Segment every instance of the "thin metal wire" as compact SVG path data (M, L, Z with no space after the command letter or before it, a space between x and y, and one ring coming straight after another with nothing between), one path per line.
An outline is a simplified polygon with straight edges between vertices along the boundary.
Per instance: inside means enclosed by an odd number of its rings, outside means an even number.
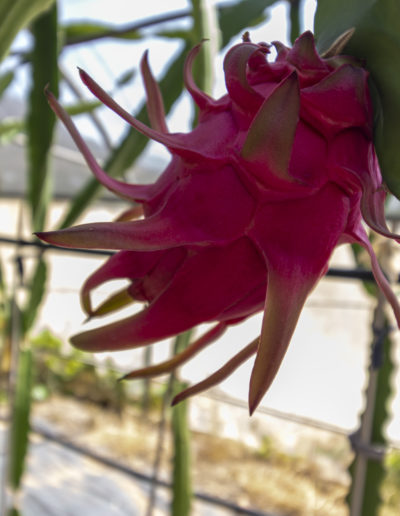
M49 250L59 252L105 256L110 256L115 253L111 251L92 249L86 249L64 248L49 244L45 244L37 240L16 239L14 238L4 236L0 236L0 243L19 245L22 247L38 247L44 250ZM371 282L375 282L375 279L371 271L360 269L335 268L328 269L326 277L349 279L356 279ZM395 282L400 283L400 275L398 275Z

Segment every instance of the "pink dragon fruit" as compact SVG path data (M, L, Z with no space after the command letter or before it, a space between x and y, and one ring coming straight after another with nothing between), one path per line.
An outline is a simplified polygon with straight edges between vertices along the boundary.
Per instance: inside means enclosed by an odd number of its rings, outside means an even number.
M393 239L384 220L385 192L372 140L372 109L367 84L368 74L353 58L342 56L323 58L317 54L312 33L305 32L290 49L276 41L277 58L268 63L269 45L252 43L248 39L230 49L224 60L227 94L216 101L198 89L192 78L191 67L200 45L188 54L184 72L185 85L199 109L198 126L188 134L170 134L167 129L161 95L144 56L141 65L148 101L150 128L135 119L121 107L85 72L80 72L82 80L95 96L139 131L166 146L172 154L170 165L153 185L131 185L109 177L98 165L70 119L49 91L49 104L65 124L94 174L102 184L119 195L140 204L116 222L79 225L70 229L37 234L44 241L65 247L118 249L117 253L88 278L82 290L82 304L89 317L101 315L133 301L146 302L144 309L129 318L74 336L71 342L78 348L89 351L121 350L146 345L177 334L204 322L214 323L211 329L180 354L166 362L130 373L126 378L156 375L172 370L219 337L228 327L264 309L261 336L249 344L212 376L178 395L176 402L225 378L245 360L256 354L250 382L249 401L250 413L254 411L277 373L308 295L327 270L328 261L335 246L344 243L359 243L369 254L375 279L389 301L400 325L400 307L381 270L362 224L362 219L375 231ZM91 290L114 278L127 278L131 284L94 310L90 298Z

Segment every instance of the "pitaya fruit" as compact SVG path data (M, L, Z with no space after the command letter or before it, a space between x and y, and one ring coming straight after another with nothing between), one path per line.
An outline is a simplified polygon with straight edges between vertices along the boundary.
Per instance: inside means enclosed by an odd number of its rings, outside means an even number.
M316 52L312 33L304 32L290 49L278 42L273 42L278 54L274 62L268 62L269 44L253 44L247 39L229 50L224 61L227 94L216 101L198 89L192 78L191 67L200 45L189 52L184 71L185 85L199 109L198 125L188 134L168 133L161 96L144 55L141 65L148 99L150 128L138 121L122 108L85 72L80 72L82 80L95 96L139 131L166 146L173 155L170 164L154 184L133 186L109 177L98 165L70 119L52 95L48 93L49 104L65 124L94 174L102 184L119 195L141 205L116 222L85 224L68 229L37 234L44 241L66 247L113 249L120 250L89 277L82 289L82 304L89 317L100 315L134 300L146 303L143 310L129 318L74 336L71 342L78 348L89 351L121 350L150 344L206 322L216 324L181 354L164 363L127 374L127 378L160 374L173 369L220 336L227 327L264 309L261 337L252 342L211 377L178 395L175 402L223 379L251 355L256 354L249 390L249 407L252 414L274 379L288 346L307 296L326 272L332 251L341 243L359 243L369 252L374 277L391 305L400 325L400 307L380 267L362 224L362 219L375 231L394 239L384 220L385 192L372 140L372 110L367 81L368 73L352 57L338 56L323 58ZM131 284L94 310L90 300L90 292L100 284L116 278L128 278Z

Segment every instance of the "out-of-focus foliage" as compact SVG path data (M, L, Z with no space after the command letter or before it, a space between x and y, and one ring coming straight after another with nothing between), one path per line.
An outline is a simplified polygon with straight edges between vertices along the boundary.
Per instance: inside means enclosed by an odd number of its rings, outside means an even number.
M172 408L172 421L173 453L173 495L171 507L171 516L190 516L192 498L191 475L191 456L190 433L187 410L188 410L188 402L184 401ZM175 341L174 350L175 355L188 347L192 334L191 330L178 336ZM176 378L173 379L172 392L175 394L187 386Z
M117 39L137 40L142 38L142 36L138 30L131 30L124 32L119 31L118 28L102 23L72 23L63 26L63 34L66 44L71 45L106 37L109 35Z
M22 314L22 332L23 334L27 333L35 321L38 310L45 291L47 276L47 266L42 256L39 257L35 266L35 270L31 279L28 291L28 299Z
M250 2L247 0L240 0L240 1L227 5L221 7L218 12L219 18L219 24L222 36L221 43L221 48L224 48L234 36L241 35L248 29L262 23L266 20L267 14L266 9L278 1L276 0L251 0Z
M4 59L14 39L20 30L24 28L27 24L51 6L54 2L54 0L2 0L0 3L0 61Z
M387 473L386 480L383 486L382 491L386 499L389 506L397 510L400 505L400 450L394 450L389 453L386 457L385 462L385 466Z
M24 349L20 354L16 382L16 388L14 393L12 418L10 434L10 459L9 463L10 475L10 484L13 489L17 489L20 484L21 478L25 468L25 457L28 445L30 409L32 377L32 353L30 349Z
M65 350L61 340L53 335L50 331L46 330L30 341L35 360L35 372L33 382L33 393L39 401L53 394L60 394L73 396L78 399L88 400L110 409L120 411L126 400L125 386L123 382L118 382L119 375L110 361L101 366L85 361L85 354L69 346Z
M31 28L34 40L33 49L31 53L32 83L30 94L29 110L27 118L28 152L28 199L31 211L33 231L39 231L44 228L46 215L51 195L51 180L49 154L53 139L53 132L55 124L55 116L48 106L43 92L46 84L50 84L54 93L58 95L58 48L57 39L58 25L56 4L52 8L34 22Z
M0 97L2 96L4 92L11 83L14 77L14 72L10 70L0 75Z

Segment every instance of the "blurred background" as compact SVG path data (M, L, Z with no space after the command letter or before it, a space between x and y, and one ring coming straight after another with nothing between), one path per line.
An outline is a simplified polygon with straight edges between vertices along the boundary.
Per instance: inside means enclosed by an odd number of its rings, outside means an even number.
M81 329L85 317L79 302L79 289L87 277L106 259L107 253L46 248L31 236L34 231L63 227L82 222L114 220L128 205L98 185L65 130L55 121L42 93L46 83L68 109L96 157L110 174L137 183L153 182L169 162L169 153L159 144L148 141L99 104L80 83L77 66L87 71L129 111L145 121L144 91L138 67L143 52L148 48L151 67L162 88L171 132L189 131L195 114L188 94L182 90L182 66L186 52L205 37L209 38L211 62L198 72L197 82L205 88L213 72L213 95L217 98L225 93L222 63L225 47L240 42L242 34L248 29L253 42L278 40L289 45L299 33L314 26L315 0L168 1L129 2L122 0L39 0L32 2L0 0L0 13L19 9L0 29L0 252L1 395L0 404L1 515L188 515L394 515L400 507L400 407L399 342L383 303L369 277L363 255L348 247L339 248L332 258L331 269L308 300L279 374L255 415L248 417L247 400L251 363L246 363L217 387L171 409L168 402L179 387L203 380L259 334L261 314L229 330L220 340L175 374L148 381L117 382L118 378L133 369L168 358L183 342L168 340L148 348L110 354L89 355L72 348L67 339ZM375 237L374 246L395 281L399 277L398 251ZM116 282L97 289L95 305L115 290ZM388 205L388 220L395 227L399 216L395 203Z

